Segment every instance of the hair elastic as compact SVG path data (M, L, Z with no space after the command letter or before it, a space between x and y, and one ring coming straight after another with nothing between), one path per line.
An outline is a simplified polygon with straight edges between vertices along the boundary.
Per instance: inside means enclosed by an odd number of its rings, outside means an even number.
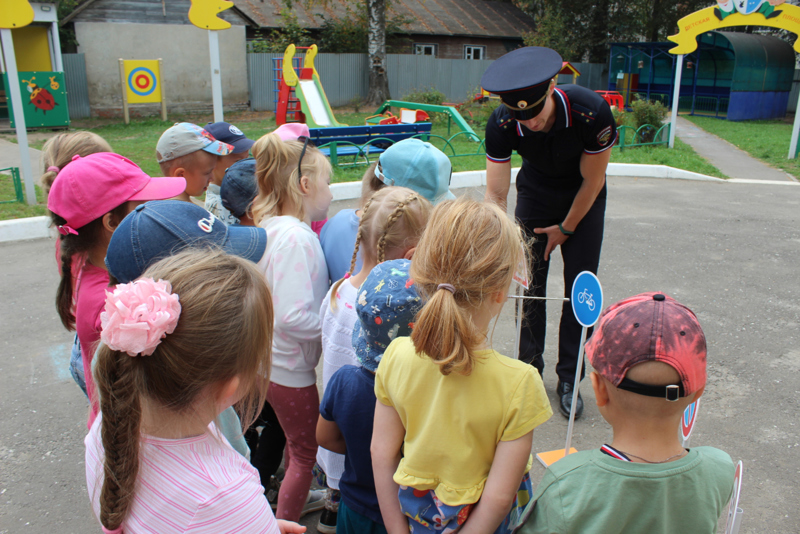
M49 166L46 171L47 172L53 172L57 174L61 171L60 170L58 167L54 166Z
M122 534L123 530L122 526L117 527L116 529L112 530L107 529L105 526L102 526L102 532L105 534Z
M437 285L437 290L441 289L445 289L453 294L455 293L455 289L453 285L445 283Z

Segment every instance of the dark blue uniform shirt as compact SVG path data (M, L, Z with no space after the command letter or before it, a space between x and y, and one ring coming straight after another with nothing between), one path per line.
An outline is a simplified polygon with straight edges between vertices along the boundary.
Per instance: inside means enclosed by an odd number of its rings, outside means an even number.
M502 163L510 160L513 150L523 158L522 167L516 181L518 193L516 215L521 220L566 216L583 179L580 173L580 160L583 153L596 154L611 148L616 140L616 125L609 106L603 98L593 91L576 85L561 85L554 88L556 119L549 132L532 132L512 118L505 106L501 105L492 114L486 127L485 143L487 158L491 161ZM597 197L605 199L606 191L605 185Z

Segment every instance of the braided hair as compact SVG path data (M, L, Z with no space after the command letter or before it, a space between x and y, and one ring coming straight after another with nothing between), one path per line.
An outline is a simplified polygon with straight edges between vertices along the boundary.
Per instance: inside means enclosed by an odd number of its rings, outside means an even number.
M385 187L373 194L365 204L362 212L349 271L345 277L335 283L332 289L332 296L336 294L343 281L354 274L359 251L362 250L362 257L370 263L379 263L389 259L400 258L408 248L415 247L421 236L431 212L432 207L429 201L414 191L403 187ZM336 309L336 298L331 298L331 308Z

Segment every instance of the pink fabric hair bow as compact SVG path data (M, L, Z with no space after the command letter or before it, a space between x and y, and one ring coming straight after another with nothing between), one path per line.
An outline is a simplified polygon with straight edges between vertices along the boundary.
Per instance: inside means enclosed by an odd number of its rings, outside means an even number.
M149 278L143 278L130 283L117 285L113 292L106 292L105 308L101 315L101 340L112 349L125 352L131 356L149 356L166 336L175 330L181 310L178 295L172 293L171 283L163 280L155 281Z

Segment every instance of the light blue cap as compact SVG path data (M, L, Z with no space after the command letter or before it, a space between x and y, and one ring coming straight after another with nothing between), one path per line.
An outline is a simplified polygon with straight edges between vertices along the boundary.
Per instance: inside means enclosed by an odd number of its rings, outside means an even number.
M429 143L416 138L408 138L394 144L381 154L375 173L376 177L389 186L400 186L408 188L418 193L434 204L455 198L449 187L452 171L452 166L449 158L440 150Z

